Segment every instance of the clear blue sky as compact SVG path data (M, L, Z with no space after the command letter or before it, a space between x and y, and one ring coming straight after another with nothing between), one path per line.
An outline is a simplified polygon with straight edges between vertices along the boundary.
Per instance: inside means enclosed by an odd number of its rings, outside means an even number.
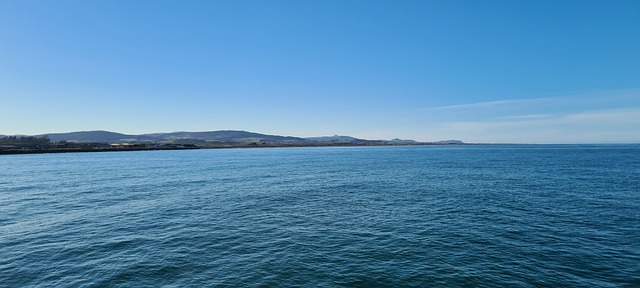
M0 134L32 134L86 130L107 130L125 133L140 133L234 129L295 136L348 135L372 139L409 138L423 141L453 139L471 142L564 143L640 142L640 1L459 1L455 0L429 1L308 1L64 1L0 0Z

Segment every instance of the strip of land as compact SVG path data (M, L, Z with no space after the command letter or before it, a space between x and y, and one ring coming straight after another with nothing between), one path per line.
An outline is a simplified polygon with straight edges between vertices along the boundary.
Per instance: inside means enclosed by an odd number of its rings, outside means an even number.
M22 154L45 153L132 151L169 150L206 149L239 148L297 147L365 146L396 146L419 145L459 145L464 143L457 140L452 140L432 142L420 142L412 140L393 139L389 140L373 140L361 139L348 136L330 136L305 138L288 136L271 135L242 131L222 130L224 131L158 133L153 134L129 135L106 131L86 131L66 133L55 133L31 136L0 136L0 154Z

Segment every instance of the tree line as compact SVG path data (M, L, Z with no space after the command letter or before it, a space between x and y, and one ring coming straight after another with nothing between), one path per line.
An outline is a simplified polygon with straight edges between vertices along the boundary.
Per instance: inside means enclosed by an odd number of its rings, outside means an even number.
M7 136L0 139L0 145L7 146L13 146L17 148L24 148L37 149L50 148L53 144L47 135L41 137L29 136ZM6 146L2 148L7 148Z

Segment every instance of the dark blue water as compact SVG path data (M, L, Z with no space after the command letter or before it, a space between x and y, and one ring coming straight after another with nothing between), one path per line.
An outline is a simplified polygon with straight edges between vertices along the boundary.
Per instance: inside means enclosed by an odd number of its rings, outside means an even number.
M53 154L0 156L0 286L5 287L292 287L498 287L640 287L640 145L540 146L390 147L253 149Z

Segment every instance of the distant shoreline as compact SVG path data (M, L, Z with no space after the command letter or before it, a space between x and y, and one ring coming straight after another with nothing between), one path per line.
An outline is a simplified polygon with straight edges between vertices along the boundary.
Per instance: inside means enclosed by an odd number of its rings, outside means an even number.
M420 146L488 146L511 145L559 145L564 146L587 145L640 145L640 143L605 143L583 144L548 144L526 143L462 143L458 144L444 143L418 142L420 143L333 143L329 143L306 145L295 144L285 145L276 145L272 144L264 145L233 145L213 146L199 147L201 146L179 147L129 147L107 148L60 148L38 149L20 149L4 150L0 149L0 155L48 154L71 153L112 152L152 151L200 150L233 149L249 149L272 148L303 148L326 147L397 147Z
M429 146L458 146L481 145L492 145L490 144L471 144L467 143L461 144L423 143L401 143L403 144L396 143L392 144L386 143L369 143L365 144L345 143L333 143L331 144L299 145L294 144L288 145L229 145L214 147L184 147L180 148L176 147L129 147L107 148L77 148L69 149L61 148L39 149L24 149L0 150L0 155L40 154L75 153L108 152L124 152L139 151L192 150L229 149L238 149L273 148L277 148L332 147L384 147Z
M116 152L139 151L149 151L172 150L186 150L203 149L201 148L116 148L94 149L57 149L32 149L10 150L0 150L0 155L8 155L31 154L46 154L69 153L80 153L103 152Z
M167 150L246 148L310 147L389 146L426 145L459 145L464 143L459 140L446 140L434 142L421 142L413 140L395 138L390 140L370 140L338 135L303 138L299 137L263 134L239 130L227 130L192 132L179 132L130 135L115 132L100 130L62 133L53 133L31 136L22 135L6 136L0 135L0 154L33 154L56 153L93 152L144 151Z

